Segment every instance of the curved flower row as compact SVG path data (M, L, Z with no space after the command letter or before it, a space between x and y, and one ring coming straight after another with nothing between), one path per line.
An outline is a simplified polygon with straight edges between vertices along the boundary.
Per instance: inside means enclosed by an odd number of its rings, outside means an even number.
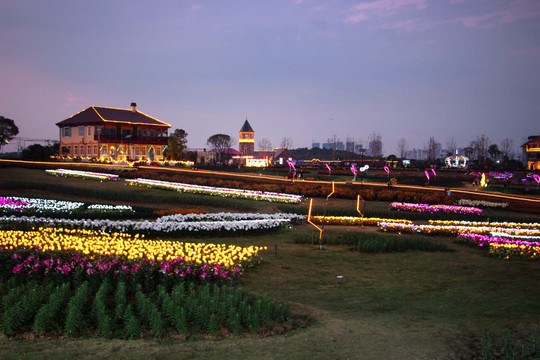
M298 203L302 201L302 196L289 194L258 191L213 187L190 184L170 182L146 179L136 179L132 180L125 180L130 185L144 186L154 188L159 188L183 192L195 193L226 197L241 198L255 200L261 200L273 202L294 203Z
M18 211L28 209L32 209L38 212L47 211L51 211L63 213L64 212L70 212L81 209L84 205L84 202L61 201L57 200L33 198L19 197L0 197L0 208L8 209Z
M482 222L466 221L444 220L429 220L429 223L433 225L458 226L477 227L507 228L530 229L540 229L540 223L526 223L504 222Z
M397 219L371 218L356 217L338 216L314 216L310 218L315 222L319 224L334 225L354 225L377 226L381 222L386 222L390 221L401 224L412 224L412 221L404 219Z
M13 275L39 276L56 274L66 276L79 272L87 276L104 276L111 272L116 276L128 277L137 275L148 276L149 272L156 272L166 277L177 277L183 280L189 279L222 280L238 279L242 275L241 268L227 269L218 264L205 264L201 265L188 262L183 258L179 257L170 261L154 261L143 259L133 261L107 256L94 259L75 253L67 260L52 254L41 253L40 249L36 247L31 255L23 255L17 252L13 252L7 264Z
M444 225L424 225L402 224L394 222L380 222L379 226L381 230L391 232L400 232L417 233L435 235L456 235L464 233L489 234L494 231L498 231L506 234L515 235L540 236L540 229L527 229L505 228L496 228L488 226L466 226Z
M462 241L469 242L478 246L481 247L487 246L491 255L495 255L507 259L511 257L519 257L532 260L540 260L540 241L528 241L509 239L502 237L474 234L460 234L458 238Z
M461 206L471 206L476 207L480 206L485 207L489 207L493 208L498 207L505 208L509 206L510 205L506 202L493 202L481 200L461 199L457 201L457 204Z
M159 261L171 261L180 257L186 261L198 264L218 264L226 268L239 267L266 248L256 246L242 247L233 245L217 244L193 243L158 240L147 240L137 234L133 236L125 233L107 233L100 231L77 229L51 228L46 227L31 231L18 231L0 230L0 247L9 250L20 248L38 248L42 251L64 251L69 250L78 252L91 258L101 255L106 255L134 260L135 259L145 259Z
M229 221L252 220L285 220L293 222L303 221L307 216L290 213L275 213L271 214L255 213L239 213L221 212L219 213L210 213L202 214L198 213L178 214L163 216L157 219L156 222L165 222L174 221L178 222L195 221Z
M483 210L475 207L460 206L452 205L434 205L424 204L408 203L394 202L390 204L392 209L400 211L401 210L408 211L427 212L431 213L440 212L448 213L465 214L471 214L480 215Z
M77 177L88 179L101 180L99 181L108 180L118 180L118 175L109 174L84 171L71 170L65 169L57 169L55 170L44 170L49 174L58 176Z
M276 230L291 221L284 219L249 220L237 221L204 221L190 222L168 221L150 221L146 220L142 221L124 220L115 221L113 220L66 219L58 218L32 217L23 216L21 217L10 216L8 217L4 216L0 218L0 227L16 227L17 225L34 226L64 227L74 229L92 229L107 232L146 232L156 234L168 234L186 232L190 233L221 232L245 232L263 230Z

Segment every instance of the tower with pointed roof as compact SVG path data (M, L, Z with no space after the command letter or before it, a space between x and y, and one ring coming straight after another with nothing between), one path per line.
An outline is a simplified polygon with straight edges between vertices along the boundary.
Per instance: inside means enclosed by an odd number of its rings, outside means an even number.
M252 156L254 153L254 135L255 133L251 126L246 118L245 122L239 132L239 150L242 156Z

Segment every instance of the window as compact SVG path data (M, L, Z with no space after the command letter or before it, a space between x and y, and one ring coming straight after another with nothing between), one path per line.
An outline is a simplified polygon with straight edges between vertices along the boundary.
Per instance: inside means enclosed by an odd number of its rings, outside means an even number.
M83 144L80 148L81 157L82 156L86 155L85 154L85 148Z
M91 136L91 129L90 125L87 129L87 135L90 136Z
M79 155L78 150L78 146L74 146L74 156L78 156Z
M97 156L97 151L98 153L97 149L97 145L94 145L93 150L93 155L96 156Z
M64 127L63 130L63 137L70 137L71 135L71 128L69 127Z
M159 156L161 156L162 152L160 151L162 150L161 147L157 147L156 150L156 154Z
M79 126L78 129L78 135L82 137L83 135L84 137L84 126Z
M88 145L87 148L87 154L85 155L90 156L92 155L91 150L91 145Z

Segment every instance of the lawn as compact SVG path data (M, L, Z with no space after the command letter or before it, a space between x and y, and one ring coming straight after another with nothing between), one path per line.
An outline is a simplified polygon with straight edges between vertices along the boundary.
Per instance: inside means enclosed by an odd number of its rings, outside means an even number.
M487 331L500 337L509 329L519 336L533 333L540 340L540 262L507 261L489 257L480 249L458 245L449 237L430 237L431 241L444 242L450 250L445 252L410 252L382 254L364 254L352 251L346 246L297 245L292 242L296 236L319 235L308 225L300 225L280 232L255 236L214 238L205 241L231 244L267 246L262 263L246 272L240 284L246 291L255 294L261 292L288 302L303 326L280 335L266 336L262 334L239 337L217 338L202 336L185 339L167 338L163 340L106 340L98 338L73 339L28 337L0 338L0 352L5 359L108 359L113 357L119 359L253 359L470 359L479 354L473 346ZM51 177L41 170L5 169L0 170L0 195L23 195L59 198L62 186L118 192L143 191L150 207L177 206L160 200L164 194L177 195L161 190L139 189L125 186L120 182L102 182ZM55 191L24 189L1 189L1 183L19 178L47 184ZM331 227L325 228L324 237L350 231L377 231L371 227ZM237 200L248 204L258 211L273 212L274 204L244 200ZM62 199L90 201L91 190L77 195L63 194ZM97 203L103 199L91 199Z

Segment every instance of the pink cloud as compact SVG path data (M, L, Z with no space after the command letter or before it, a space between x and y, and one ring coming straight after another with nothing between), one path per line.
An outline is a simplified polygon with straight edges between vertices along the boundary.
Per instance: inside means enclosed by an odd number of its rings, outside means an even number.
M417 10L422 10L426 8L426 0L377 0L375 1L359 3L351 8L351 15L346 18L345 22L352 24L367 20L372 15L378 17L388 16L393 14L401 8L408 6L415 6Z
M511 2L503 9L484 14L473 16L458 18L457 21L461 22L464 26L472 28L485 28L503 24L508 24L523 20L540 18L540 2L535 0L516 0Z
M84 97L80 96L76 96L70 92L68 92L65 97L64 101L60 106L58 110L59 113L65 113L69 111L77 112L93 104L87 104L87 100Z

